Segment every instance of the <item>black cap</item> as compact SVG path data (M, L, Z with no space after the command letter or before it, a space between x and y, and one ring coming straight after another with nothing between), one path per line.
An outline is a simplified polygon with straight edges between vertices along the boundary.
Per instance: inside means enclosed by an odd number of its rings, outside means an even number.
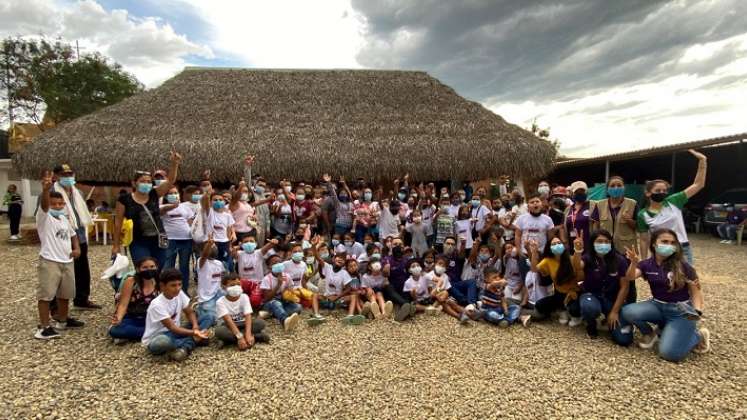
M74 173L74 171L70 165L68 164L62 164L54 167L53 172L56 174Z

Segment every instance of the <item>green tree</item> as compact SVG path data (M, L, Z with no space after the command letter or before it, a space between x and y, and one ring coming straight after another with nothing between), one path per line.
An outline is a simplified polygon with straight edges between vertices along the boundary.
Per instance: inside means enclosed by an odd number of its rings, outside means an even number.
M537 120L535 117L529 130L538 137L547 141L554 147L556 157L559 156L559 151L561 144L560 139L550 139L550 127L544 128L540 128L537 122Z

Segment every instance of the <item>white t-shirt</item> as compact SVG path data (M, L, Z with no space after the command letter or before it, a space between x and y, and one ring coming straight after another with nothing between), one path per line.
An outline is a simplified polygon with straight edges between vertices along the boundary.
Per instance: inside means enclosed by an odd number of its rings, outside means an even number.
M168 331L161 321L170 318L175 325L179 326L181 322L181 313L189 304L189 298L184 292L180 290L178 295L171 299L169 299L163 294L158 295L148 306L145 324L145 330L142 339L142 344L147 345L151 339L161 333Z
M379 221L379 227L380 237L382 240L388 237L399 237L399 230L400 220L398 215L392 215L390 208L387 207L382 210L381 215Z
M233 226L235 222L231 213L227 211L219 212L211 208L210 207L207 219L207 230L208 234L212 233L214 241L217 242L224 243L229 241L228 236L228 231L229 227Z
M331 264L325 263L324 264L321 271L326 281L326 287L322 296L338 295L337 296L341 295L345 286L351 282L352 278L348 272L343 268L335 273Z
M358 242L354 242L352 246L345 245L346 252L348 255L352 255L356 258L362 254L365 254L365 248L362 244Z
M512 213L505 208L506 207L502 207L497 211L497 216L500 220L504 220L508 221L510 218L510 213ZM514 233L513 229L507 228L504 229L503 237L507 240L512 240L514 237Z
M238 273L240 278L260 282L264 274L264 259L260 250L256 250L251 253L240 250L237 257L238 265Z
M471 217L477 219L475 223L475 228L478 232L484 229L486 222L486 217L493 212L487 207L481 204L477 209L472 209L471 213Z
M383 287L386 279L382 274L375 275L367 273L362 276L362 286L370 288L378 288Z
M542 214L536 217L528 213L518 217L515 222L516 227L521 230L522 236L522 248L526 249L525 245L529 239L534 239L538 244L540 253L542 253L546 244L548 231L554 229L554 224L552 220L549 216Z
M229 300L227 296L224 296L219 299L216 304L216 318L218 319L217 323L220 325L225 323L222 318L227 315L230 316L234 323L244 323L246 315L250 315L253 313L249 297L246 294L242 293L236 301Z
M177 207L167 212L161 216L162 224L168 239L175 240L192 240L191 235L189 222L195 215L189 203L180 203Z
M428 288L434 286L430 281L427 275L421 275L417 280L410 276L404 284L403 288L403 292L409 293L410 291L415 290L416 293L416 297L418 301L425 299L427 299L430 295Z
M72 248L72 244L71 239L77 234L67 218L64 214L59 219L50 215L39 207L36 217L36 222L38 234L41 242L40 256L47 260L62 263L69 263L74 260L71 256Z
M459 220L455 222L455 231L456 229L458 239L465 242L465 249L471 249L473 245L472 230L472 222L468 218L463 220Z
M293 283L292 288L297 289L302 287L302 282L303 278L306 273L307 267L306 263L302 261L303 262L296 263L291 260L284 262L284 271L291 279Z
M219 260L206 259L204 264L201 268L199 265L203 257L199 257L197 262L198 266L198 302L204 302L213 298L220 288L224 267L223 263Z
M454 217L455 219L458 218L459 208L460 210L461 205L450 205L448 209L448 213Z
M434 289L438 287L438 283L440 280L441 284L440 290L449 290L451 287L450 280L446 272L439 276L432 271L425 274L424 276Z
M286 273L282 273L280 278L276 277L273 273L270 273L263 277L260 286L260 290L273 290L282 280L282 285L279 287L275 298L279 299L282 295L282 293L285 289L290 288L293 283L290 278Z

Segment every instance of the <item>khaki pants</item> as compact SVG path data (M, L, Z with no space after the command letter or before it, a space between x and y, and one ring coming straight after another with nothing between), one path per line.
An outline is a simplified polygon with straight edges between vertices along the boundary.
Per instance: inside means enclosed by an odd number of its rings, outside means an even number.
M38 268L38 277L39 279L37 291L37 299L44 301L52 301L56 298L69 300L75 298L75 286L74 263L63 263L47 260L40 257Z

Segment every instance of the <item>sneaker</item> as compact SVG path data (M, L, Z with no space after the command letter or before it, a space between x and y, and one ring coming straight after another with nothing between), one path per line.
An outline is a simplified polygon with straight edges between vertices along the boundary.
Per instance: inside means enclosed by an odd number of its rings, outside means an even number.
M264 332L260 332L262 333L254 334L256 344L257 343L269 344L271 339L270 340L270 336L266 333Z
M575 327L581 325L583 322L582 318L578 317L571 317L570 321L568 322L568 326L571 327Z
M559 315L558 321L560 324L565 325L569 323L569 315L567 311L561 311Z
M401 322L411 316L411 307L415 307L409 303L406 303L399 307L399 308L394 316L395 321Z
M9 240L13 241L20 240L20 237L17 235L11 235L9 239Z
M386 301L383 310L383 314L385 318L391 318L394 310L394 306L392 302L390 301Z
M722 240L721 239L720 244L724 244L728 241L726 240Z
M81 310L97 310L102 308L102 306L94 303L89 300L89 301L86 302L80 305L74 303L73 307L76 309Z
M593 321L595 322L591 322L586 325L586 331L587 337L591 338L593 339L598 337L598 329L597 320Z
M306 321L309 326L317 326L326 322L326 318L320 315L313 315L313 316L307 319Z
M68 328L77 328L84 327L85 323L74 318L69 317L64 321L60 321L53 318L54 327L59 330L64 330Z
M698 333L701 337L700 342L693 348L693 352L700 354L708 353L711 349L710 338L710 332L706 327L702 327L698 329Z
M504 319L500 321L499 322L498 326L501 328L505 328L509 327L510 324L509 323L507 320Z
M651 333L646 335L643 335L641 339L638 343L639 347L643 349L651 349L658 340L659 339L658 334L657 335L655 331Z
M372 302L370 308L374 319L381 319L383 315L381 309L376 301Z
M520 315L519 319L523 327L526 328L530 325L532 316L528 314L524 315Z
M270 312L262 310L261 309L258 313L258 317L261 319L265 320L269 318L270 318L271 315Z
M468 314L466 309L460 314L459 322L463 325L468 325L470 320L470 318Z
M287 332L292 332L297 326L299 321L299 317L298 314L294 313L295 314L292 314L286 318L283 324L284 330Z
M440 308L436 308L436 307L431 305L427 307L426 306L425 312L426 314L434 316L439 314L439 312L441 312Z
M119 346L127 344L129 341L129 340L122 338L113 338L112 341L113 344L117 346Z
M46 340L50 339L59 338L62 336L51 326L48 326L44 328L39 327L34 335L36 339Z
M732 240L728 240L724 243L727 244L733 244L733 241Z
M182 348L178 348L168 353L168 357L172 360L177 362L181 362L185 360L186 360L189 355L189 353L186 349Z
M362 316L367 317L372 314L372 310L371 306L372 306L371 302L365 302L362 307L361 314Z

